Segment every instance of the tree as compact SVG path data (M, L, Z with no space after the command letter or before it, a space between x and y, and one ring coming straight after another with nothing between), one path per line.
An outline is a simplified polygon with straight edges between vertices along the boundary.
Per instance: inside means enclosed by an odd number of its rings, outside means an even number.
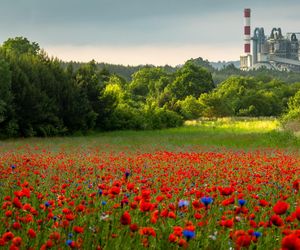
M206 93L212 90L214 86L211 74L205 69L194 64L188 61L184 66L175 73L175 78L173 82L167 87L170 92L176 99L181 100L185 99L188 96L192 96L198 98L202 93Z
M7 53L14 53L18 55L23 54L27 54L36 55L40 52L40 48L37 42L30 42L27 38L21 37L17 37L15 38L10 38L3 43L2 47L6 52Z
M15 136L17 134L18 126L15 119L14 118L14 114L13 95L11 89L11 72L9 68L9 64L4 61L4 60L0 58L0 113L0 138L7 137Z
M132 80L130 83L128 87L131 94L134 100L139 101L145 102L148 96L152 97L156 99L167 85L169 82L169 78L167 73L161 68L152 68L146 67L141 69L134 74L133 75Z

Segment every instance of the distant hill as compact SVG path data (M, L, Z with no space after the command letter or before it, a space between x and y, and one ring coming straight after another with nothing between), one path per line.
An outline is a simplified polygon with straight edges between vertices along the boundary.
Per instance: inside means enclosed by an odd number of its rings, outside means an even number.
M153 65L140 65L136 66L126 65L104 63L102 62L100 63L96 63L100 70L101 69L106 69L111 73L116 74L122 77L127 81L130 81L133 74L142 68L149 67L147 68L157 67ZM203 67L207 69L211 72L215 72L217 70L221 70L228 66L233 64L236 68L239 68L239 61L231 61L225 62L227 61L210 62L200 57L196 58L192 58L189 60L197 65ZM164 68L168 73L172 73L182 66L182 65L173 66L167 65L163 66L160 67ZM62 62L62 64L65 68L68 64L72 64L74 69L77 70L81 65L86 63L84 63L71 61L72 62Z
M209 62L212 67L219 70L223 68L228 66L228 65L232 64L237 68L241 67L240 66L240 61L220 61L216 62Z
M300 74L295 72L290 72L262 69L246 71L241 71L239 68L239 61L227 61L210 62L200 57L193 59L187 60L197 65L205 68L212 73L213 79L216 85L233 75L246 76L250 76L259 77L265 81L266 79L271 80L272 77L288 83L300 82ZM110 73L118 75L125 79L127 82L131 81L133 74L142 68L152 68L158 66L150 65L140 65L136 66L111 64L105 63L96 63L100 70L103 69L107 69ZM184 64L176 66L168 66L170 65L161 66L167 73L173 73ZM69 63L73 65L74 70L76 70L85 63L70 61L72 62L61 62L65 68Z

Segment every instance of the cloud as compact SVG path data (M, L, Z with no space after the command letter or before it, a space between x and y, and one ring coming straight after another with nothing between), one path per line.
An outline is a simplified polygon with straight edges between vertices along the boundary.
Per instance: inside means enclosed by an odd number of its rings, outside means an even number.
M300 2L296 0L274 0L270 1L252 0L163 0L53 0L2 0L0 11L0 37L4 40L10 37L25 36L29 39L40 43L42 47L61 47L74 46L80 48L86 47L101 48L126 48L130 51L134 47L169 48L179 47L184 48L201 48L211 46L210 54L215 55L217 50L220 61L229 57L224 53L229 49L237 60L242 49L243 39L243 7L252 7L252 21L253 27L264 27L267 35L273 27L282 27L283 32L298 30ZM74 58L80 56L74 51ZM186 55L190 55L190 50L187 49ZM173 58L170 63L176 62ZM128 62L132 61L128 57Z

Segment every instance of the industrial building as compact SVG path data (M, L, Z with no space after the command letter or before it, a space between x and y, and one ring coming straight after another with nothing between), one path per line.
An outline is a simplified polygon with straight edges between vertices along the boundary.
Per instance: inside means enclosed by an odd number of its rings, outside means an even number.
M266 36L265 33L264 28L255 28L251 38L251 10L247 8L248 9L244 9L244 19L245 23L244 28L244 54L240 58L240 69L245 70L257 69L261 67L277 70L298 71L300 72L300 32L289 32L284 36L282 33L281 28L273 28L270 33L270 36ZM251 40L252 42L252 54L251 51Z

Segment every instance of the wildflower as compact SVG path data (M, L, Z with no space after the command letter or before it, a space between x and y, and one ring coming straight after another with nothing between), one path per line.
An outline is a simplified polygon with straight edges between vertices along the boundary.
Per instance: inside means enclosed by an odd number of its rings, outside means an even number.
M2 235L2 239L6 242L12 240L14 238L14 234L11 232L7 232Z
M195 237L195 232L191 230L183 230L183 234L187 239L188 242L189 240Z
M234 192L234 188L230 187L223 187L225 188L220 187L218 188L220 193L220 194L224 196L228 196L232 194Z
M101 203L102 205L106 205L108 203L106 201L102 201Z
M18 236L16 238L15 236L12 240L13 245L18 247L19 246L20 246L22 242L22 238Z
M225 227L229 228L233 227L234 224L233 219L228 219L226 220L222 220L220 223L220 225Z
M260 206L265 207L269 204L266 200L260 200L259 203Z
M49 237L50 239L56 241L56 242L59 241L61 236L60 236L59 232L52 232Z
M122 225L130 225L131 223L131 219L130 215L126 210L121 217L120 220Z
M15 197L13 200L13 204L15 207L20 209L21 207L22 209L22 204L20 200L18 199L20 198Z
M286 250L294 250L300 249L300 239L296 233L295 233L288 235L283 238L281 244L281 249Z
M15 169L17 167L15 165L11 165L11 169Z
M45 207L49 207L51 205L49 201L47 201L44 203Z
M84 228L79 226L74 226L73 229L76 233L83 233L84 232Z
M237 243L238 247L249 247L251 243L251 237L248 235L240 235L242 236L238 236L236 240L236 245Z
M168 212L168 218L176 219L174 218L176 218L176 214L172 211Z
M276 226L280 226L284 225L284 223L281 217L280 216L276 214L277 215L272 215L270 219L271 222Z
M140 229L140 233L141 235L150 236L156 237L156 233L154 229L150 227L144 227Z
M35 231L31 228L27 231L29 232L27 233L30 238L35 238L36 236L36 235Z
M213 202L213 199L210 197L203 197L202 196L201 201L206 207Z
M11 212L13 211L9 210L5 212L5 216L7 217L11 217L13 213Z
M300 207L298 207L295 212L296 216L296 217L300 222Z
M118 195L120 193L121 189L119 187L115 186L114 186L109 190L109 194L110 193L114 195Z
M242 199L239 199L238 202L241 207L245 205L246 204L246 200Z
M12 227L16 230L20 229L21 228L21 224L20 223L16 221L16 222L13 223Z
M127 179L129 177L130 173L129 169L128 171L127 169L125 172L125 178Z
M175 234L171 233L169 236L168 240L170 241L168 242L176 242L178 238L177 238Z
M257 238L261 237L262 235L262 233L257 231L256 231L251 234Z
M178 204L179 208L186 207L189 205L189 201L185 200L180 200Z
M274 205L273 210L274 212L279 215L285 214L288 208L289 208L289 204L283 201L279 201Z
M66 244L67 246L71 246L73 242L71 239L67 239L69 240L66 240Z
M153 207L152 203L146 201L142 201L140 204L140 210L144 212L150 211L154 208Z
M133 223L135 224L131 224L130 226L130 230L131 232L135 232L138 231L139 228L137 224Z

